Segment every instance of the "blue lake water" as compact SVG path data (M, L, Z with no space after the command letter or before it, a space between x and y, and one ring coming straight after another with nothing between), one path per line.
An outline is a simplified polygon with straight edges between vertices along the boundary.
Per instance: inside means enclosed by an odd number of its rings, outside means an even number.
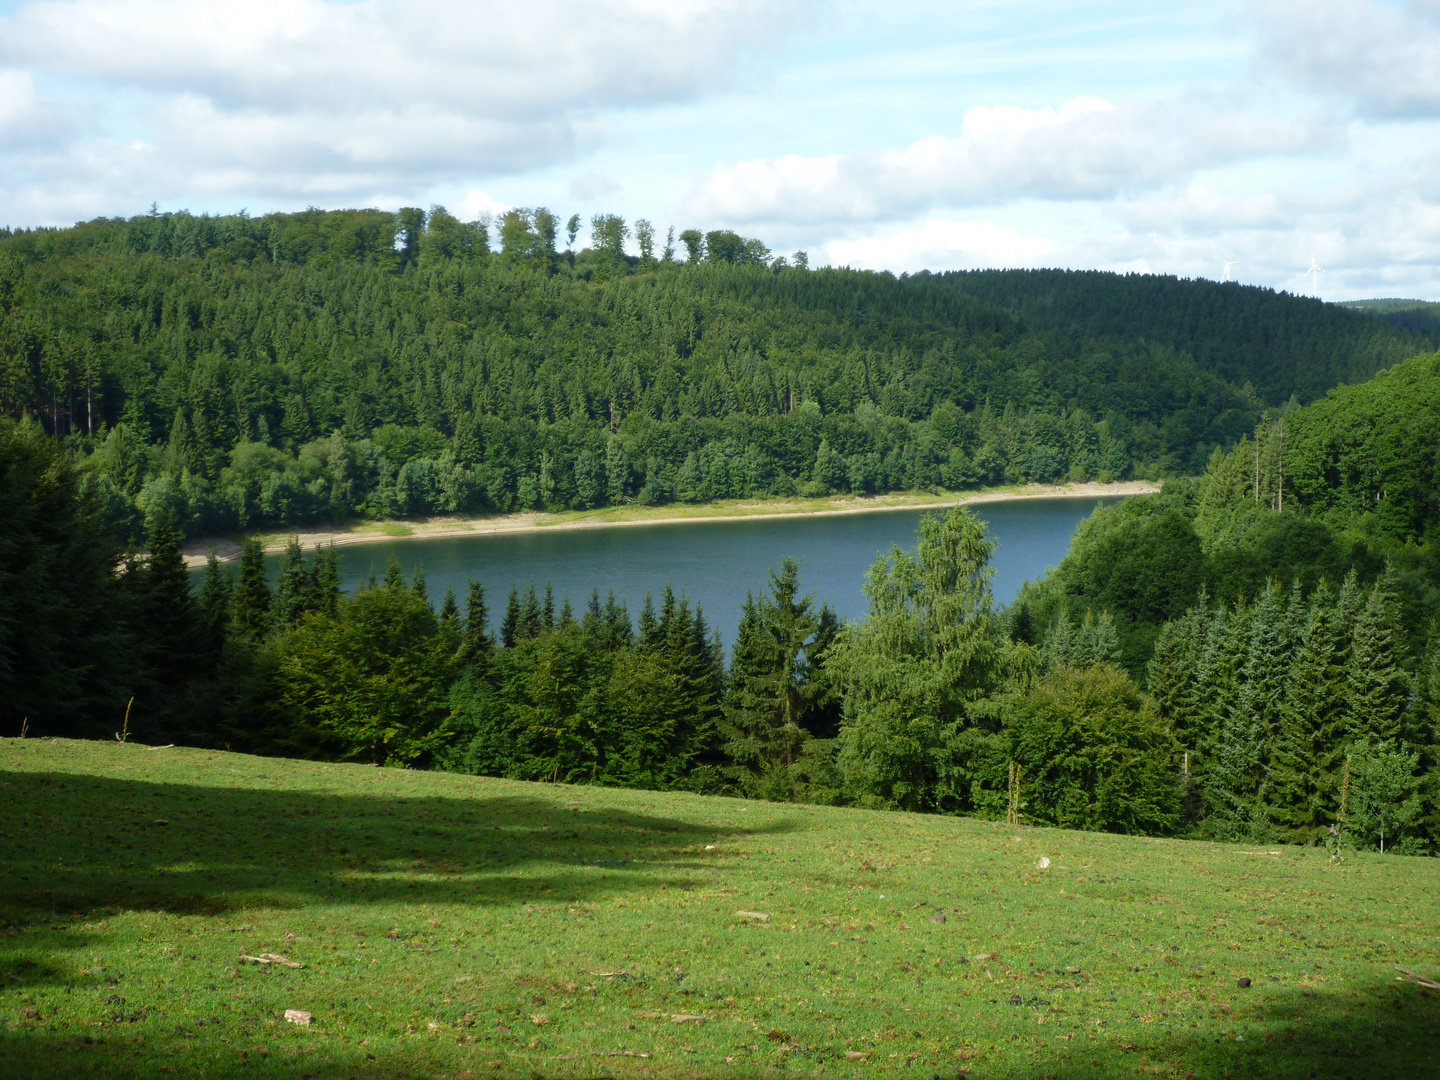
M894 545L913 547L921 511L906 510L824 517L810 516L739 522L704 522L436 539L406 539L340 548L342 578L347 591L373 573L382 578L392 552L408 573L422 565L436 605L451 586L463 604L468 578L483 582L493 617L498 620L511 587L554 585L557 609L567 595L579 614L596 588L603 598L610 589L637 615L648 593L657 597L668 582L700 606L728 646L747 591L764 588L768 571L788 555L800 560L802 586L846 619L864 616L863 578L878 554ZM1088 497L986 503L975 508L997 542L992 585L997 606L1012 601L1024 581L1038 577L1063 558L1076 527L1098 504L1118 501Z

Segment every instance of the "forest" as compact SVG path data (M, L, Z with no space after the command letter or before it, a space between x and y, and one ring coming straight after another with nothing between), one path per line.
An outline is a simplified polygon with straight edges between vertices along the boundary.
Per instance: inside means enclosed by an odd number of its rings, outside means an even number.
M1307 405L1269 410L1229 451L1216 447L1200 477L1169 479L1160 493L1096 510L1081 526L1063 563L1001 610L989 592L991 538L965 508L924 516L915 548L881 555L866 577L867 616L844 625L809 592L789 559L754 586L728 658L701 610L669 590L632 613L609 596L557 597L548 588L492 598L478 580L461 596L431 597L421 571L408 579L396 563L349 595L341 593L333 550L306 555L293 543L272 582L253 538L235 571L213 559L194 590L180 558L181 530L174 514L157 517L144 558L126 547L84 462L34 418L0 421L0 686L12 732L222 747L278 755L514 777L1018 819L1073 828L1434 854L1440 841L1440 445L1440 353L1412 358Z
M469 224L438 208L211 217L159 212L53 230L0 230L0 403L11 418L29 417L66 448L121 543L139 545L167 519L187 538L324 521L854 492L954 489L994 484L1199 475L1216 450L1230 450L1273 410L1293 409L1440 344L1434 331L1269 290L1164 277L1054 271L895 275L810 266L804 251L777 257L761 241L720 230L657 234L651 223L598 214L590 223L591 246L574 250L581 223L536 207Z

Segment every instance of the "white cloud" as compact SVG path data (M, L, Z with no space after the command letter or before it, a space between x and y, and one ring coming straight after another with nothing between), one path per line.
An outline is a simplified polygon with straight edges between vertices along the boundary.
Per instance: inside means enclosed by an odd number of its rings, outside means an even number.
M464 198L448 208L454 214L463 221L474 221L487 218L492 219L498 218L510 209L509 205L498 202L482 191L473 189L468 191Z
M37 93L32 76L26 71L0 69L0 156L8 156L23 148L27 149L52 142L65 131L65 122L53 105Z
M533 0L525 4L455 0L363 0L355 4L302 0L35 0L0 18L0 62L22 82L0 82L0 126L21 107L35 72L66 84L77 118L108 123L92 142L71 141L67 155L27 161L26 176L0 175L0 202L41 206L50 198L48 184L108 181L109 198L91 212L150 195L258 195L282 201L348 201L377 191L414 190L551 165L595 144L606 132L605 112L681 101L729 81L752 54L772 53L815 6L808 0ZM135 148L119 166L132 185L116 188L117 168L92 169L112 144Z
M902 231L889 236L830 242L825 250L831 264L906 273L923 269L942 270L987 267L1036 266L1054 251L1054 246L1049 239L1037 236L1026 237L998 226L992 221L956 221L931 217L923 227Z
M1293 78L1325 96L1346 101L1364 115L1399 118L1440 115L1440 4L1433 0L1413 0L1399 5L1368 0L1265 0L1253 10L1262 32L1264 54Z
M1184 181L1200 169L1267 155L1299 152L1317 147L1327 136L1309 122L1272 122L1246 114L1223 114L1196 105L1129 103L1116 106L1094 97L1078 97L1057 108L977 107L966 111L958 137L936 135L899 150L863 151L820 157L789 156L723 165L698 177L684 207L691 216L740 223L775 221L794 223L868 222L905 219L930 208L997 205L1021 199L1100 200Z

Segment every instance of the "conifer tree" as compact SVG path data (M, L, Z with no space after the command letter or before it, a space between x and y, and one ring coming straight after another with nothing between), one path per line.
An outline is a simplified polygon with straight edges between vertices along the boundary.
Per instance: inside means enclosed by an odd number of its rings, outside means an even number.
M762 773L773 772L771 796L790 795L788 772L802 753L809 737L812 710L823 702L828 686L814 657L819 650L821 621L812 596L799 596L798 562L785 558L778 573L770 571L768 592L757 600L747 597L748 619L742 656L738 637L736 655L739 667L733 661L724 711L727 752L748 775L740 778L751 787Z
M401 563L397 555L393 553L388 557L385 581L385 586L396 590L403 589L406 585Z
M1066 605L1062 603L1042 647L1043 668L1049 674L1075 666L1078 649L1077 635Z
M443 624L454 627L459 627L460 616L458 604L452 587L447 586L445 594L443 598L439 616Z
M166 647L182 654L187 651L196 622L188 575L181 552L181 536L174 514L161 514L149 540L149 558L145 561L143 618L146 630Z
M1391 588L1392 576L1387 572L1371 591L1355 622L1351 647L1347 661L1347 734L1350 741L1366 738L1374 742L1388 742L1398 747L1402 740L1409 687L1395 639L1396 618Z
M1310 601L1308 618L1289 665L1267 792L1271 819L1284 834L1302 843L1316 838L1332 819L1338 802L1339 772L1344 760L1344 670L1336 628L1337 618L1335 593L1323 580Z
M288 542L276 579L271 603L272 623L279 630L289 629L298 623L303 613L313 609L311 601L312 578L306 567L304 555L297 537L292 536Z
M516 630L517 639L521 641L533 640L539 637L542 629L541 610L535 586L532 582L521 599Z
M199 594L199 617L209 651L211 664L215 663L223 651L227 633L232 617L234 583L232 575L222 566L213 547L207 555L205 576Z
M257 537L250 536L243 542L239 580L235 598L235 622L241 633L252 640L258 640L269 632L271 621L270 615L271 595L265 568L263 546Z
M488 667L492 657L494 643L488 632L488 613L482 584L472 579L468 583L466 608L460 650L462 662L482 668Z
M1271 743L1278 729L1291 645L1288 634L1288 617L1281 605L1279 584L1272 579L1266 585L1254 608L1246 657L1242 668L1239 701L1245 730L1252 732L1259 766L1257 773L1252 779L1257 798L1268 769Z
M1249 835L1256 814L1255 789L1261 763L1258 733L1249 725L1246 711L1241 707L1242 673L1249 648L1252 613L1241 600L1226 616L1223 632L1214 635L1205 673L1212 693L1202 715L1204 735L1199 755L1203 766L1204 827L1207 834L1217 838L1232 838Z
M517 586L513 586L507 601L505 614L502 621L501 632L501 643L507 649L514 648L520 639L520 630L521 608Z
M322 615L334 617L338 609L341 587L338 549L332 544L315 552L312 567L312 598L313 610Z

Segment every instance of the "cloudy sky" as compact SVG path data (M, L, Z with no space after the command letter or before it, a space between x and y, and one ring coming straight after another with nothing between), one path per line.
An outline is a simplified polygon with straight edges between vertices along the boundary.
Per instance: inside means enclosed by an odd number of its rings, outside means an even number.
M1237 279L1308 294L1313 254L1324 298L1400 296L1440 299L1440 0L1262 0L1256 3L1102 0L433 0L0 0L0 225L57 224L160 207L215 212L442 204L470 219L509 205L547 205L563 215L609 211L666 225L734 228L782 251L805 248L813 261L897 270L1059 265L1220 277L1226 261Z

